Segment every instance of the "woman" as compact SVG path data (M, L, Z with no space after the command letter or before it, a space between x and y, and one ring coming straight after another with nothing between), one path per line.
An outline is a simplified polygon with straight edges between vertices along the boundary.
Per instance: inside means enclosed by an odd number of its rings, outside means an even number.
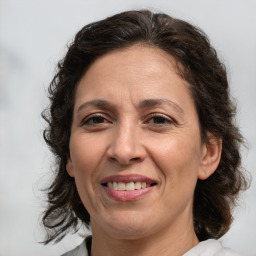
M65 255L93 256L110 255L187 255L238 255L224 247L216 240L227 232L232 222L231 211L239 193L246 185L246 181L241 171L239 147L243 139L234 122L235 108L230 99L229 91L225 68L203 32L190 24L163 14L154 14L147 10L124 12L95 23L87 25L78 32L65 57L58 65L58 71L49 87L50 112L42 114L49 125L43 135L56 157L56 177L48 189L48 207L42 220L49 233L45 243L61 240L72 229L77 231L81 224L91 228L93 234L81 245Z

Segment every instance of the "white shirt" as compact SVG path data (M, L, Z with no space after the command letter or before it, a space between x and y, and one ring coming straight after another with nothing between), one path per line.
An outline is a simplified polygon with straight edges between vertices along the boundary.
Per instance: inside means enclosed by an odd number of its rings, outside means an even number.
M235 253L235 252L228 248L223 247L221 243L217 240L211 239L201 242L196 246L191 249L182 256L239 256L239 254ZM80 245L78 246L74 249L62 255L63 256L88 256L88 250L87 250L85 241Z
M223 247L221 243L218 240L211 239L201 242L196 246L191 249L182 256L240 256L232 250L228 248Z

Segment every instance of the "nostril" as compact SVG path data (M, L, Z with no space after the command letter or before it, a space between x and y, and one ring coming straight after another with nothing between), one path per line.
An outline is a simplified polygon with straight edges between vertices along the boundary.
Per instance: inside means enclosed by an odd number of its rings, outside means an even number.
M141 158L138 157L130 159L130 161L139 161L140 159Z

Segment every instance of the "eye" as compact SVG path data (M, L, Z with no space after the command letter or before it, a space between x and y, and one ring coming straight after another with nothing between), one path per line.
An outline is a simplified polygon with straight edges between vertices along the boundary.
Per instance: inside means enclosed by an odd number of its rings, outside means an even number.
M99 114L94 114L92 115L91 115L87 117L83 120L81 125L84 126L95 126L105 123L110 123L105 117Z
M155 116L150 119L150 123L159 124L171 123L171 121L166 118L165 118L161 116Z
M172 119L169 118L164 115L160 114L153 114L148 120L147 122L152 125L166 125L171 124L173 123Z

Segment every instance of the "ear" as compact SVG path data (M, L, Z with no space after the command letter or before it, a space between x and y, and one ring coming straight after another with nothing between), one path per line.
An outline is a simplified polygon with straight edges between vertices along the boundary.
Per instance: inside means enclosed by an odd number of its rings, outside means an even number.
M72 162L70 158L69 158L66 165L66 169L68 173L71 177L74 177L73 163Z
M198 173L198 177L200 180L204 180L211 176L214 173L218 166L220 161L222 148L222 139L218 138L215 137L210 134L208 134L208 138L209 138L207 143L204 143L202 151L202 155L199 172Z

